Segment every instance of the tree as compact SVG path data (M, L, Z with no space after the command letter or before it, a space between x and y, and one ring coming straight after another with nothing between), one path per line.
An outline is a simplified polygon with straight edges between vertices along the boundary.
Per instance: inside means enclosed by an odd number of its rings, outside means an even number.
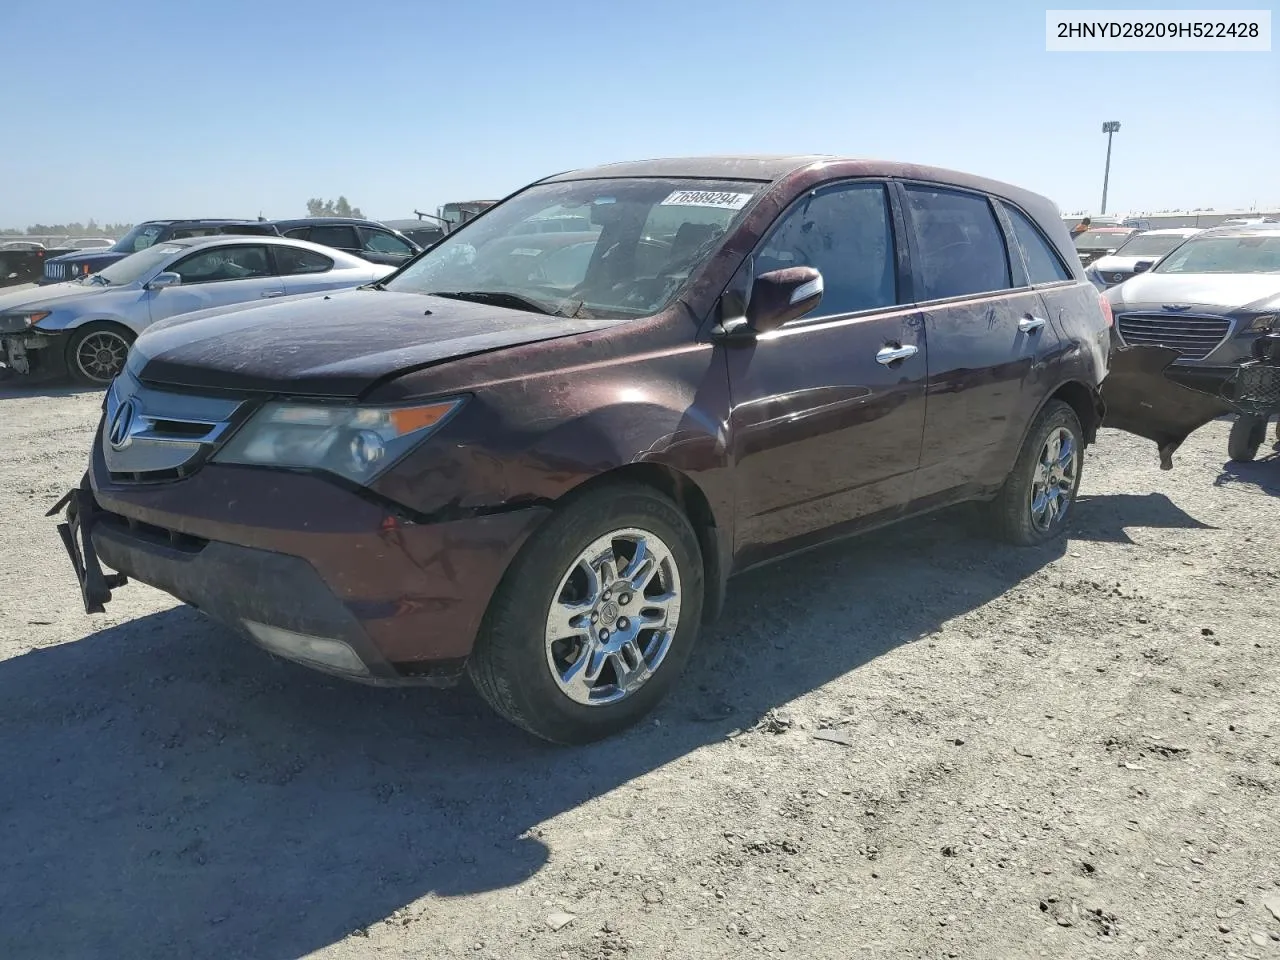
M357 207L352 207L345 196L340 195L336 201L317 198L312 198L307 201L307 207L308 215L312 217L346 217L363 218L365 214Z

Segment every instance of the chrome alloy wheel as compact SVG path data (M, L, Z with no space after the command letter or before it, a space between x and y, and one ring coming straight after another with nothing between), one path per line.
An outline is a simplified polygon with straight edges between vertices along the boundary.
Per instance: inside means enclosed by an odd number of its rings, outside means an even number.
M1033 527L1043 532L1050 530L1064 518L1069 508L1079 472L1079 449L1072 432L1063 427L1055 427L1048 435L1035 465L1029 507Z
M124 367L129 347L127 340L122 335L110 331L102 330L89 335L76 347L75 358L76 365L85 377L96 382L106 383L112 380Z
M665 660L678 626L681 606L681 582L676 562L669 547L651 531L627 527L602 536L583 550L559 583L546 617L545 639L547 663L560 690L573 701L590 706L615 703L633 693L649 679Z

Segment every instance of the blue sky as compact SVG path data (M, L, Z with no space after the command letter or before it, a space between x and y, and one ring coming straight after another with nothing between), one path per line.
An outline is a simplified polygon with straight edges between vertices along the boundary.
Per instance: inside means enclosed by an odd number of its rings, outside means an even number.
M0 224L195 216L303 216L307 197L344 194L370 216L397 219L452 199L495 198L541 175L604 161L701 153L820 152L934 163L1008 180L1049 195L1066 211L1098 207L1105 147L1101 121L1118 118L1109 205L1115 211L1191 206L1280 205L1280 54L1065 54L1044 52L1044 9L1066 2L760 2L756 0L469 1L460 5L411 0L60 0L56 3L6 2L0 26L4 64L0 118ZM1165 3L1122 7L1249 7L1246 3Z

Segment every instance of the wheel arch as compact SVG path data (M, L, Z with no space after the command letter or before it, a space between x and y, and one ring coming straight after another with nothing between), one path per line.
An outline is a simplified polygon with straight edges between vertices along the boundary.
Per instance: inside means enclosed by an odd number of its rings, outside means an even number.
M650 487L672 500L690 522L701 548L705 591L702 621L710 622L717 618L723 608L729 564L727 528L716 515L710 499L698 482L689 475L665 463L653 460L644 460L621 465L597 474L572 488L557 501L557 505L564 505L587 493L611 484L630 483Z

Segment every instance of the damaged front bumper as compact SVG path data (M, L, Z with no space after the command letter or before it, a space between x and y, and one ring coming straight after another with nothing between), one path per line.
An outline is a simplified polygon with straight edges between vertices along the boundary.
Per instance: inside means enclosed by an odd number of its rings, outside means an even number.
M66 520L58 524L57 530L70 559L80 590L86 614L102 613L106 603L112 599L111 591L128 583L127 575L119 573L104 573L92 540L92 528L103 512L97 506L86 475L80 486L69 491L46 513L46 517L54 517L66 507Z
M1238 367L1172 366L1181 354L1171 347L1116 347L1111 353L1109 373L1101 385L1101 395L1106 406L1103 426L1119 429L1154 441L1157 445L1162 469L1172 469L1172 456L1191 433L1215 419L1236 411L1222 395L1223 388L1237 373Z
M0 364L13 373L34 379L56 378L67 373L64 350L62 349L63 337L35 331L25 331L18 333L0 334Z

